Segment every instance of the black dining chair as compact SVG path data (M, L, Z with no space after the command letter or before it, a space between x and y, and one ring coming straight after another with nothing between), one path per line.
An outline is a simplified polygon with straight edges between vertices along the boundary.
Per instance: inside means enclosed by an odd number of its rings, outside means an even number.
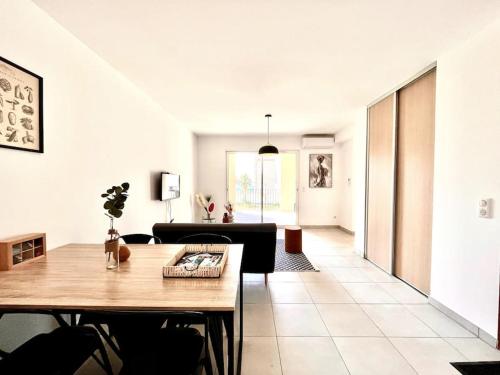
M106 374L113 375L112 369L105 349L97 331L91 327L84 327L66 326L60 327L49 333L40 334L32 338L10 353L2 352L0 363L0 374L7 375L29 375L33 374L42 375L68 375L73 374L98 350L105 365Z
M126 234L119 237L127 244L148 244L153 240L155 244L160 244L162 243L160 238L159 237L148 234Z
M232 241L229 237L222 235L211 233L196 233L198 234L193 234L182 237L175 242L178 244L231 244Z
M78 325L82 326L86 325L90 325L94 326L110 347L119 358L123 359L119 348L115 343L112 336L103 327L103 325L109 325L108 323L113 320L113 314L104 314L100 312L86 312L80 315ZM127 234L119 237L127 244L148 244L152 241L156 244L161 244L161 239L155 236L148 234L135 233L133 234ZM159 319L160 327L165 321L165 319Z
M209 322L209 333L214 351L215 358L219 372L223 372L224 366L223 341L223 323L221 318L216 318L212 316L208 318ZM192 234L182 237L175 242L178 244L231 244L232 240L227 236L211 233L198 233L196 234ZM199 324L199 321L188 318L184 319L180 318L178 319L172 319L167 322L167 326L182 326L187 327L193 324Z

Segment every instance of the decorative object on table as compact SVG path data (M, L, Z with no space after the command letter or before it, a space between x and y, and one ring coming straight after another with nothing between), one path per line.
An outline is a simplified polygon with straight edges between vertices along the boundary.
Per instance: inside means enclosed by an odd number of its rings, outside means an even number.
M34 233L32 234L28 234L11 237L0 241L0 271L5 271L10 270L21 264L26 263L41 257L46 256L46 237L45 233Z
M285 251L285 243L284 239L276 239L276 256L274 272L279 272L320 272L309 260L306 255L302 252L297 254L289 253Z
M332 188L332 154L309 154L309 188Z
M163 268L163 275L165 278L172 277L195 278L217 278L221 276L227 260L229 246L226 244L187 244L182 247L173 259L170 260Z
M265 116L267 119L267 144L261 147L260 148L258 152L260 154L258 155L267 156L279 154L279 151L277 147L271 144L270 143L270 131L269 124L270 118L273 116L270 114L266 114Z
M227 223L232 223L234 222L233 207L231 203L232 202L227 202L224 207L225 207L226 211L227 211L224 215L225 218L226 216L227 213ZM224 223L224 220L223 221Z
M200 207L205 211L205 215L202 219L203 223L214 223L216 219L211 216L215 209L215 204L212 200L212 196L210 195L206 195L206 196L198 192L195 196L197 202Z
M114 219L122 216L126 201L128 197L128 190L131 184L125 182L118 186L113 186L100 196L106 199L103 208L107 211L105 214L110 220L110 228L108 231L108 236L105 241L106 267L108 269L118 269L120 260L119 251L119 244L118 240L120 236L118 232L114 227Z
M119 262L122 263L128 260L131 254L131 252L128 246L124 245L120 245L119 248Z
M40 153L44 152L43 137L43 78L10 61L0 57L0 147L15 149Z

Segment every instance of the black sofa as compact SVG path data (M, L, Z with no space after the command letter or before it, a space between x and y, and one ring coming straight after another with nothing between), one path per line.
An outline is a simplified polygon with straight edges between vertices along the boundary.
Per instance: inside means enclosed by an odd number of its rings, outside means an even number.
M273 273L275 265L276 240L277 226L273 223L254 223L246 224L242 223L224 224L207 224L185 223L158 223L153 226L153 234L161 239L162 243L170 244L174 244L183 237L189 235L203 233L210 233L223 235L228 237L236 244L244 244L243 250L242 269L242 273L262 273L266 274L266 282L268 273Z

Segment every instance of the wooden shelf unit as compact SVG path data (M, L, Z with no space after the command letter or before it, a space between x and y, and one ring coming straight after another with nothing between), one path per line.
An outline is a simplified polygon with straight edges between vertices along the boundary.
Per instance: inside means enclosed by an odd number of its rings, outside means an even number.
M30 234L20 235L0 240L0 271L7 271L21 264L27 263L35 259L46 256L46 237L45 233L32 233Z

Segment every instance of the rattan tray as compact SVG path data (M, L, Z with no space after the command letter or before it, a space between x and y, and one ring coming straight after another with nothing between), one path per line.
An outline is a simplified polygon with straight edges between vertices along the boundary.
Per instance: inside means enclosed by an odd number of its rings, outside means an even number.
M163 266L163 277L168 278L217 278L221 276L227 260L229 247L227 244L186 244L172 259ZM199 267L194 270L188 270L183 266L176 265L182 257L186 255L186 253L190 254L203 253L219 253L223 254L221 261L217 266L209 267Z

